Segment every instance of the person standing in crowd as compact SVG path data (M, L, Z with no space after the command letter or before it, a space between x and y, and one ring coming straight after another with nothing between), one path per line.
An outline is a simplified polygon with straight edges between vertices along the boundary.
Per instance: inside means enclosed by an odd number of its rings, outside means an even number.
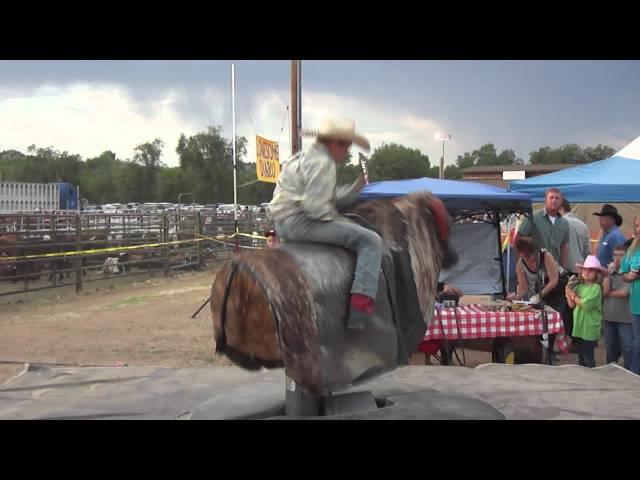
M577 284L573 291L569 285L565 289L565 293L569 307L573 309L573 338L578 342L578 349L579 365L591 368L595 368L595 346L601 334L603 317L601 280L603 276L608 274L608 270L600 265L598 258L590 254L583 263L576 266L581 273L581 283Z
M559 268L555 259L546 249L536 249L532 239L525 237L521 237L516 240L516 247L519 259L516 264L517 286L517 294L509 294L506 299L513 300L527 300L531 301L532 297L538 296L549 306L555 310L562 316L566 307L563 289L560 285ZM549 337L549 352L553 362L554 352L553 351L556 335L552 333ZM541 285L537 284L541 275Z
M572 212L571 205L567 199L563 197L559 211L562 217L568 221L569 225L568 258L568 271L572 274L576 273L576 265L582 262L591 252L590 238L588 226Z
M275 231L275 230L272 229L265 232L264 236L266 237L266 244L267 248L276 248L280 245L280 241Z
M438 282L437 289L437 295L450 296L456 296L458 301L464 296L464 292L461 289L445 283L443 282Z
M624 235L619 229L623 222L622 218L615 207L609 204L604 204L600 213L594 213L593 215L599 216L599 221L601 229L600 237L597 244L596 255L602 265L609 265L613 260L613 252L615 247L625 243L626 239Z
M623 280L630 284L630 290L629 299L632 324L633 345L632 362L631 370L635 373L640 375L640 215L634 218L634 238L626 253L621 266L620 271L623 275Z
M517 293L508 295L509 300L529 300L535 295L542 293L538 296L543 299L545 303L561 314L565 304L562 300L563 292L556 290L559 282L558 264L550 253L544 249L536 249L533 240L525 237L517 238L516 244L519 260L516 265L517 280ZM537 292L537 285L540 268L542 268L542 292Z
M604 306L603 313L605 335L606 357L606 363L617 363L621 355L624 362L624 368L631 370L632 360L632 345L633 341L630 309L629 302L629 287L624 281L620 272L621 263L625 255L625 245L618 245L614 250L613 256L614 260L609 267L609 276L604 278L603 283Z
M568 263L568 271L569 275L573 275L577 274L576 265L582 262L587 256L591 254L591 250L589 230L586 224L573 214L569 201L563 197L559 212L569 223ZM573 312L567 305L563 313L563 322L566 334L571 337L573 326Z
M518 235L525 237L533 237L536 249L545 249L550 252L561 267L561 273L568 268L569 223L559 212L562 201L562 193L556 188L551 188L545 192L545 198L544 209L538 212L533 215L533 222L525 218L518 231Z

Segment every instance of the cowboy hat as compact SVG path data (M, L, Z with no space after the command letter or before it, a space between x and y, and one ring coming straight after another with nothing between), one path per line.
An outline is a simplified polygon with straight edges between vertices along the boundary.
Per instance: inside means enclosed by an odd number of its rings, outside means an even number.
M368 151L370 150L370 144L367 138L355 131L355 122L351 121L326 120L319 129L314 129L302 130L302 134L306 136L314 136L320 139L333 139L346 141L354 143L364 149Z
M608 269L603 267L597 257L589 254L586 258L583 264L576 263L576 266L579 272L584 268L587 269L594 269L607 276L609 273Z
M593 213L593 215L600 216L609 216L614 219L617 226L621 226L623 222L622 218L615 207L609 204L603 204L602 208L600 213Z

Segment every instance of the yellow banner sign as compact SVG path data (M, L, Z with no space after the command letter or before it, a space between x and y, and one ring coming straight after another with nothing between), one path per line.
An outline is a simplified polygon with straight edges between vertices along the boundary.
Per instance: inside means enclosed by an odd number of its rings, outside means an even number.
M256 163L257 175L257 180L267 182L276 183L278 177L280 172L279 151L279 146L278 142L268 140L259 136L256 136L256 145L257 159Z

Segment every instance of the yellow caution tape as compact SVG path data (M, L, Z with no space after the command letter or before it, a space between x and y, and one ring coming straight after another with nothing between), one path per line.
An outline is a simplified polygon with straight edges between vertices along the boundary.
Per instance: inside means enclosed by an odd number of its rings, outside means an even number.
M229 236L228 238L233 238L237 235L238 236L242 236L255 239L260 239L265 240L268 238L266 237L257 235L241 233L237 232Z
M199 235L202 239L211 241L219 243L225 245L233 247L237 246L234 244L225 242L211 237L207 237L202 235ZM250 249L263 249L263 247L252 247L248 246L238 245L239 248ZM267 239L264 237L248 235L246 235L253 238L262 239ZM230 235L232 236L228 236L225 238L232 238L236 235Z
M118 252L137 249L152 248L185 243L195 243L208 240L231 246L235 245L223 242L219 239L230 239L236 236L242 236L257 239L267 240L265 237L237 232L231 235L220 234L213 238L202 235L198 235L200 238L173 241L120 247L111 247L105 248L53 253L37 254L30 255L9 257L5 256L0 256L0 262L22 260L57 257L65 257L83 255L88 255L98 253ZM239 246L242 248L261 248L255 247Z
M189 240L182 240L158 243L137 245L133 246L115 247L64 252L28 255L24 256L6 257L0 256L0 261L8 261L30 259L54 257L58 257L75 256L89 254L111 252L148 248L159 247L167 245L198 242L203 241L203 239L191 239Z

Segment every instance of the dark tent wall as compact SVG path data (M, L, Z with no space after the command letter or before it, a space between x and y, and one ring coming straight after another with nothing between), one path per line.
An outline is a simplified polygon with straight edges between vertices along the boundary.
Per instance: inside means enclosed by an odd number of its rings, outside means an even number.
M507 293L507 280L503 274L510 275L502 269L503 261L500 254L500 221L513 213L531 213L531 201L529 195L511 192L492 186L474 182L443 180L428 178L378 182L366 186L359 195L359 199L364 200L385 197L396 197L419 191L429 191L443 201L450 215L462 222L453 226L452 241L460 257L458 264L450 269L442 271L440 280L460 288L467 294L478 295ZM468 218L477 216L486 218L486 221Z

